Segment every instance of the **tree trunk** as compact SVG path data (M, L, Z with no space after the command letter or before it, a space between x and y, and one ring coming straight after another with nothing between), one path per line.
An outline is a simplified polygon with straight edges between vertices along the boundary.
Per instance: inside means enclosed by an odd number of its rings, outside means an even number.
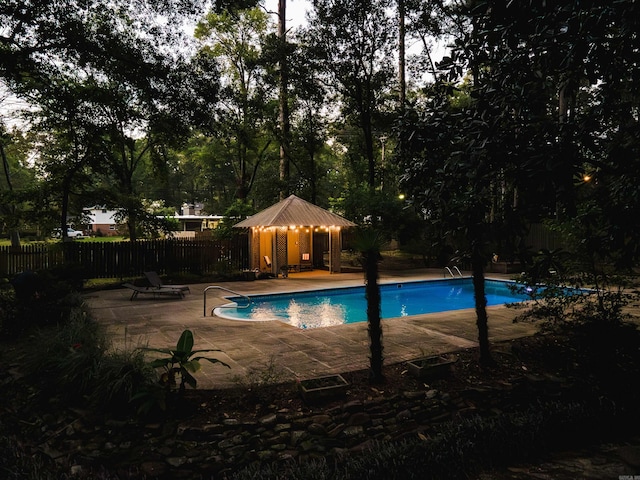
M493 362L491 355L488 334L488 318L486 308L485 280L484 275L484 260L479 250L480 246L475 243L472 248L472 269L475 305L477 320L478 336L480 355L479 362L482 367L490 366Z
M566 80L561 86L558 93L558 124L560 133L559 140L560 144L558 149L559 153L558 159L562 162L560 171L558 173L558 195L566 214L567 218L572 218L576 216L577 210L574 197L573 176L574 172L573 168L573 164L575 160L575 149L570 131L568 129L568 125L570 121L570 108L569 103L572 93L569 80Z
M70 241L67 233L67 221L69 205L69 200L71 185L71 179L69 175L66 175L62 183L62 192L60 220L61 235L61 239L63 242Z
M13 217L10 223L9 230L12 249L19 250L21 246L20 237L16 218L16 208L14 204L10 208L10 213ZM10 169L3 143L0 142L0 155L2 159L4 173L8 188L10 192L13 192Z
M371 116L369 112L363 112L361 116L362 120L362 126L365 148L365 153L368 163L368 185L372 190L376 188L375 175L375 161L373 143L373 134L371 122Z
M378 251L369 251L364 253L365 265L368 332L370 340L370 383L380 383L384 381L384 376L382 372L383 360L382 332L381 323L380 289L378 283Z
M401 111L404 110L406 99L405 55L405 7L404 0L398 0L399 33L398 44L399 50L398 55L399 59L398 64L399 88L399 102Z
M289 133L290 127L288 101L288 63L286 45L286 0L279 0L279 9L278 14L279 22L278 31L280 43L280 67L279 90L279 118L280 140L280 154L279 177L281 185L280 192L280 200L283 200L289 196L289 179L290 175L289 166Z
M134 213L130 210L129 213L127 221L127 225L129 232L129 239L132 244L134 244L137 240L137 231L136 233L137 225L137 220Z
M309 177L310 189L310 202L313 204L317 204L317 180L315 160L315 156L312 151L310 154L310 173Z

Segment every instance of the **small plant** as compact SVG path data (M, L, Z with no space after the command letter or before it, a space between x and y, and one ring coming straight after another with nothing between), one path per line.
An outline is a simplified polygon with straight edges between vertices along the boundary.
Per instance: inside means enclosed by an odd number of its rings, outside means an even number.
M213 364L218 363L230 369L229 365L217 359L194 355L207 352L218 352L221 350L215 349L211 349L193 350L194 340L192 332L188 329L183 331L174 349L165 348L163 349L144 349L147 350L169 355L168 357L160 358L152 361L150 365L155 368L163 369L164 371L160 378L160 383L166 388L171 389L175 389L177 385L177 378L180 377L179 391L183 393L187 384L194 388L197 386L197 381L192 374L200 370L201 367L200 360L206 360Z
M240 376L235 376L231 379L240 387L249 390L265 386L279 384L291 379L285 369L279 366L276 362L275 356L271 355L268 361L259 366L250 367L244 377Z
M30 339L29 351L24 361L25 372L37 381L43 396L60 396L65 402L74 404L86 402L85 396L90 393L96 384L103 380L99 373L110 344L109 339L103 327L91 319L84 306L72 308L66 320L55 326L45 327L34 331Z
M233 382L244 392L245 399L259 404L272 402L275 400L274 396L282 394L278 391L268 388L279 384L283 384L291 380L291 375L286 369L278 365L275 356L271 355L268 361L258 366L253 366L249 368L244 376L237 375L232 378Z
M420 346L419 349L421 358L436 355L436 350L430 347Z

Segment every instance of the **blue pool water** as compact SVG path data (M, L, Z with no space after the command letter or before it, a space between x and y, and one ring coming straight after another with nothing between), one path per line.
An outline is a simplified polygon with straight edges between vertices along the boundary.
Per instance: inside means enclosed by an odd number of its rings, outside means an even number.
M366 303L364 286L289 293L250 296L251 304L248 308L222 307L215 310L216 315L227 318L258 321L279 320L300 328L314 328L366 321ZM471 308L475 307L472 278L386 284L380 285L382 319ZM511 282L492 280L485 280L487 306L517 302L529 299L526 295L518 295L512 292L508 286ZM247 304L246 300L239 297L228 297L239 305Z

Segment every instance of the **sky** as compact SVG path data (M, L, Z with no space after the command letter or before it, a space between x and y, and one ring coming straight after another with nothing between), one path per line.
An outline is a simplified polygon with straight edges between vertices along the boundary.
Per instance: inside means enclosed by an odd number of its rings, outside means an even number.
M286 7L286 12L287 28L292 28L297 27L305 23L305 13L309 8L309 0L287 0ZM264 4L267 11L277 13L279 0L264 0ZM278 20L277 19L274 15L274 20Z

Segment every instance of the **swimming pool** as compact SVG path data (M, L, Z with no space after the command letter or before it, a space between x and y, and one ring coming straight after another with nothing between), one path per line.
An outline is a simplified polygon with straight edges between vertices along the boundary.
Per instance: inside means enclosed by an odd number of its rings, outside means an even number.
M366 303L364 286L262 295L251 295L251 305L247 308L237 308L229 306L219 307L214 310L215 314L221 317L239 320L259 321L278 320L303 329L324 327L366 321ZM382 318L384 319L471 308L475 307L472 279L468 278L433 280L386 284L380 284ZM528 296L515 294L508 288L513 282L494 280L485 280L487 306L517 302L527 300ZM239 297L226 297L239 305L246 305L246 301Z

